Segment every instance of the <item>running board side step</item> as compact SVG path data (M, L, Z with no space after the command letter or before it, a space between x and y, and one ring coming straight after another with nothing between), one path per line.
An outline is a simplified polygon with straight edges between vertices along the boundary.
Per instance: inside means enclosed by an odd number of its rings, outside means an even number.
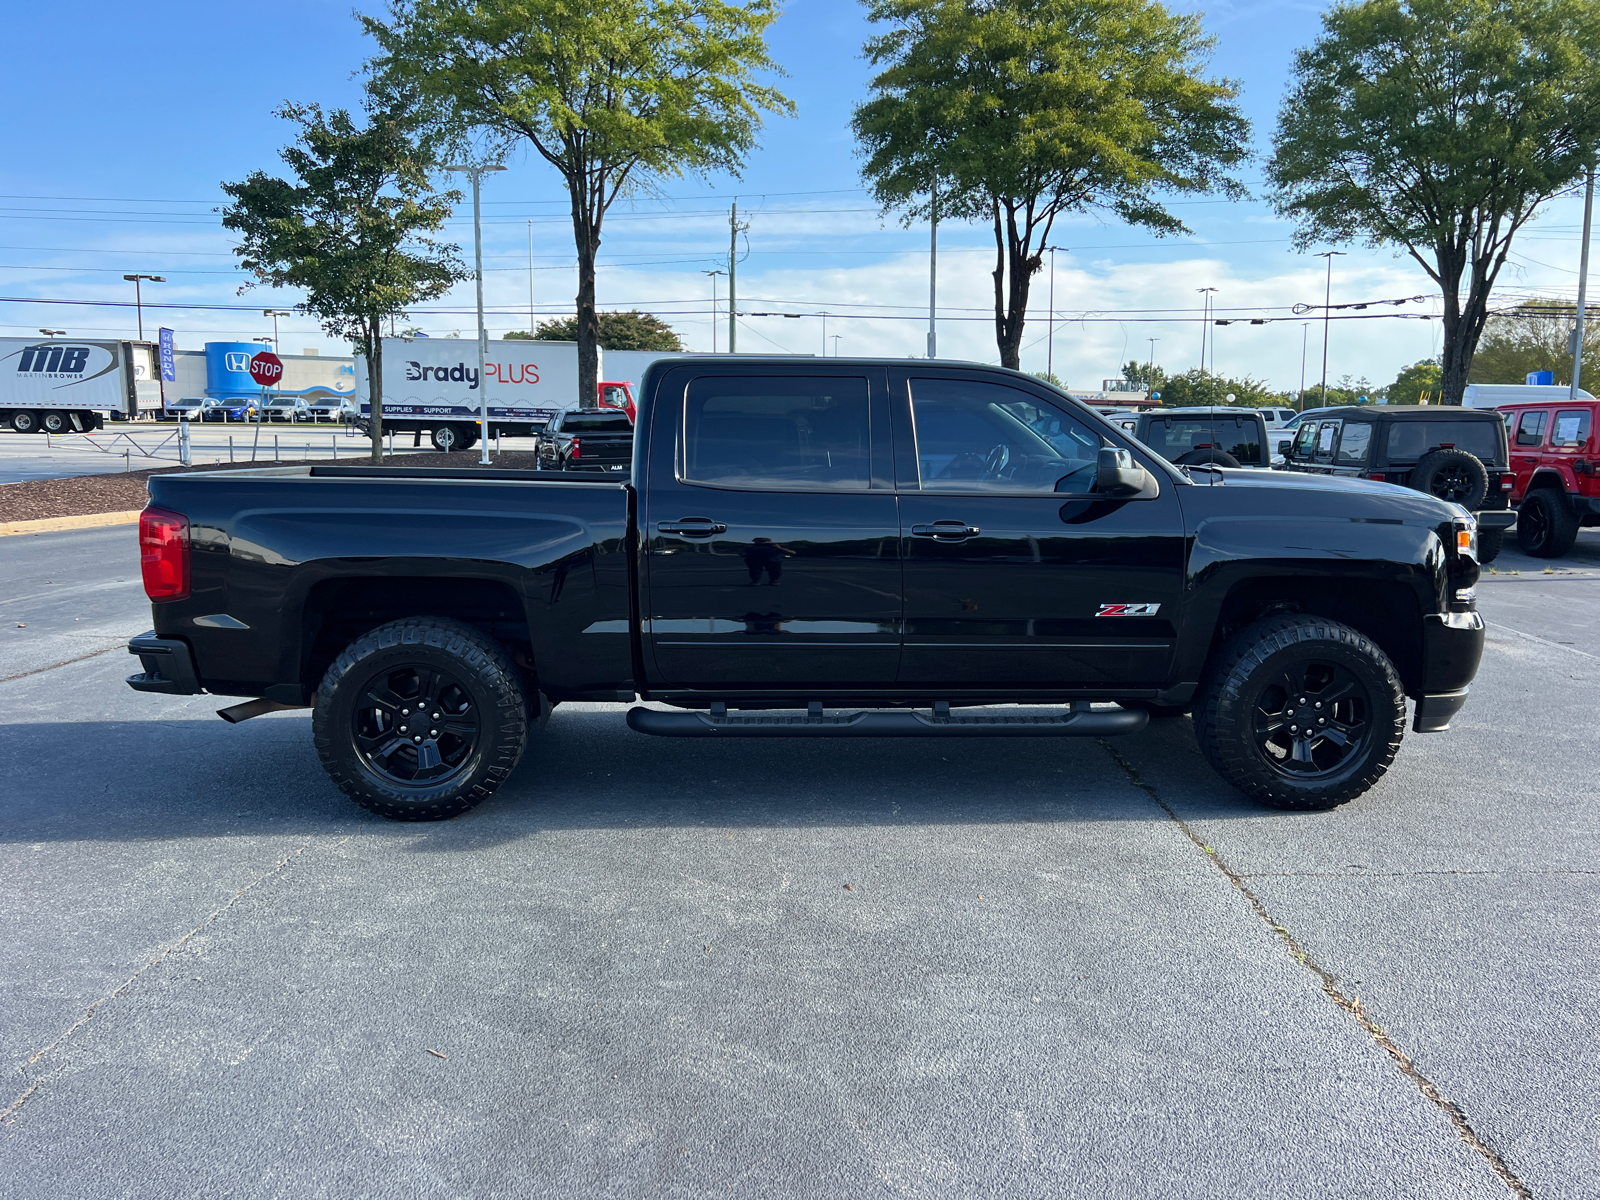
M1002 716L951 714L947 705L939 704L932 713L912 710L874 710L825 714L817 703L804 713L761 712L748 715L730 715L718 704L710 714L694 712L665 712L638 706L628 709L627 723L635 732L668 737L1099 737L1136 733L1147 725L1150 714L1140 709L1091 710L1087 704L1076 704L1067 711L1036 714L1019 712Z

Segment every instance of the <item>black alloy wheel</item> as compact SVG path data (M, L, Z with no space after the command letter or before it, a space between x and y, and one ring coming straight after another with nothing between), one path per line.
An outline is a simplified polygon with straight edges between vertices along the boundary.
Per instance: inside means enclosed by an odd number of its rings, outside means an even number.
M352 711L352 735L360 758L373 773L405 787L441 783L461 771L480 743L481 718L469 691L451 673L428 666L410 665L381 672L368 682Z
M522 676L502 645L476 628L454 620L418 616L378 627L347 646L326 672L316 694L312 722L313 740L324 768L337 786L363 808L394 820L442 820L465 812L493 794L519 764L527 743L528 707Z
M1361 753L1371 732L1370 699L1365 687L1348 668L1333 662L1311 659L1295 662L1261 687L1254 701L1254 733L1257 747L1267 765L1293 778L1307 780L1326 777L1336 772L1354 755Z
M1487 467L1475 455L1453 447L1434 450L1423 456L1410 474L1409 486L1449 502L1459 504L1470 510L1478 510L1487 495L1488 483Z
M1202 753L1221 777L1247 795L1270 806L1293 811L1324 811L1362 795L1382 777L1395 757L1404 734L1406 715L1405 695L1396 670L1382 650L1362 633L1336 621L1300 614L1285 614L1262 619L1240 631L1214 655L1193 705L1196 734Z
M1473 493L1473 479L1469 471L1460 464L1450 464L1435 474L1431 491L1436 497L1458 504Z

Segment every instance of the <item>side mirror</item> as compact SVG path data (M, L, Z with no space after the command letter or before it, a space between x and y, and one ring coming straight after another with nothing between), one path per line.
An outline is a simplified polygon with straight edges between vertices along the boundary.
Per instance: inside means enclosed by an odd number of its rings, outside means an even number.
M1123 496L1136 494L1144 490L1148 482L1148 476L1146 470L1134 463L1132 453L1125 449L1101 448L1098 453L1097 473L1094 491L1102 495Z

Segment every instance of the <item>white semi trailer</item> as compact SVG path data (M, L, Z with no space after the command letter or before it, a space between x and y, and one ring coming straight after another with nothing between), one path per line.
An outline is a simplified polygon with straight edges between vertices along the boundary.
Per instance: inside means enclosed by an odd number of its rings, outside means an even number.
M480 437L481 397L488 392L489 435L532 436L560 411L579 407L576 343L521 340L490 340L483 376L480 380L476 340L385 338L382 343L383 379L383 424L385 431L428 433L433 446L442 450L470 448ZM355 362L356 406L361 420L370 420L371 412L367 363L358 357Z
M157 347L149 342L67 338L55 339L0 338L0 423L18 432L71 433L101 429L107 416L130 418L159 413L162 403L160 385L155 368Z

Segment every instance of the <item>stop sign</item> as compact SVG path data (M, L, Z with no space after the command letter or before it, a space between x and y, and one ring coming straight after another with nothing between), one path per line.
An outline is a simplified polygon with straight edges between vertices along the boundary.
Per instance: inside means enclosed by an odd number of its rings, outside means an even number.
M277 355L269 351L262 351L252 357L248 365L249 374L256 383L265 388L276 384L281 380L283 373L283 364Z

